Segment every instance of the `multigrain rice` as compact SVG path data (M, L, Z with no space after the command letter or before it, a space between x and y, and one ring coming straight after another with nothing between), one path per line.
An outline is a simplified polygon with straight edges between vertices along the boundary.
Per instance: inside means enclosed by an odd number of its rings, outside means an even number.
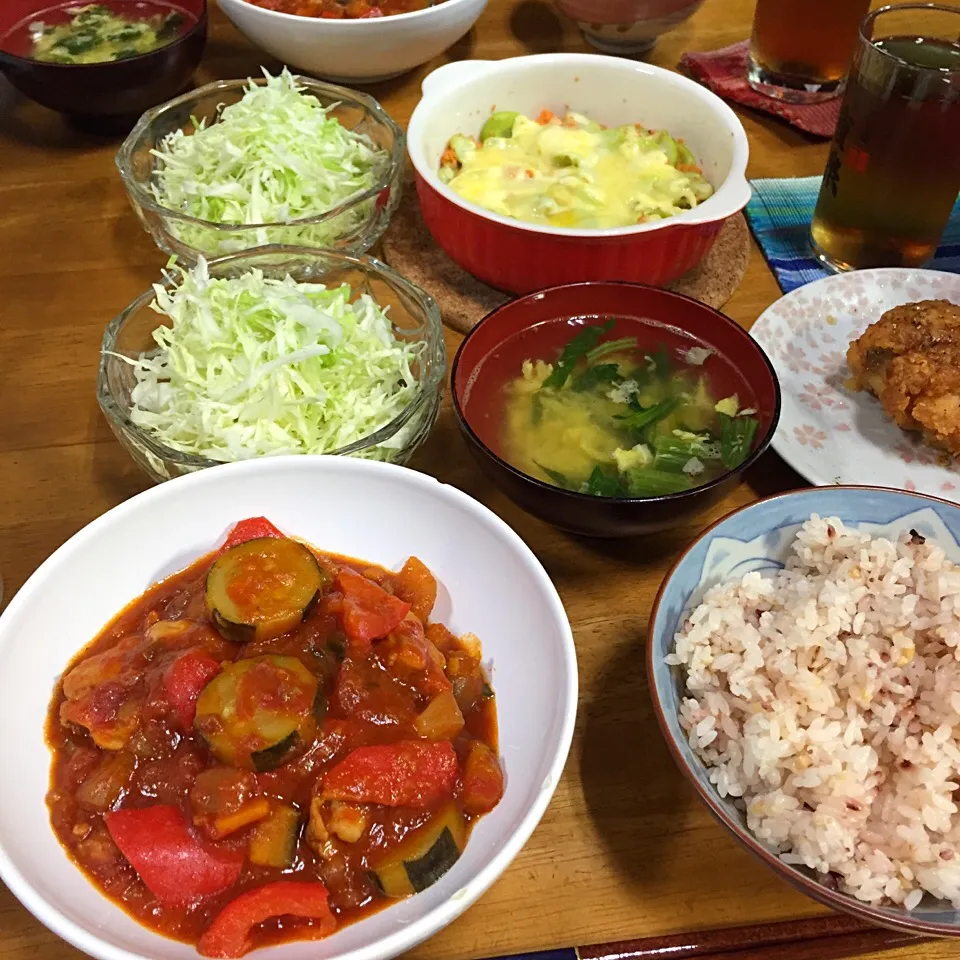
M734 798L753 834L784 861L832 876L841 890L869 903L894 902L915 909L924 892L960 904L960 724L960 569L932 542L911 531L894 544L815 515L799 530L784 570L749 573L738 582L713 586L683 624L668 662L682 667L686 686L679 721L721 797Z

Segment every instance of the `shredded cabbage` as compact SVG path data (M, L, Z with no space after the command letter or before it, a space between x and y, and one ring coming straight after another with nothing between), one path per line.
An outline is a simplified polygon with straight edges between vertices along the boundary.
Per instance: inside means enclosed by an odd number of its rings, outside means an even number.
M194 133L173 130L152 153L158 161L150 189L157 201L167 208L210 222L232 225L283 223L324 214L375 184L389 155L365 135L346 128L315 97L304 91L286 68L278 77L265 72L266 84L250 83L241 100L224 108L218 120L208 126L203 119L194 122ZM231 233L173 220L168 227L184 243L210 256L271 243L299 244L326 247L369 220L375 200L371 199L322 224Z
M386 313L367 292L355 296L348 284L329 288L317 283L299 283L291 278L267 279L259 269L233 278L212 278L202 258L192 270L179 269L180 281L172 290L156 283L153 309L171 321L153 331L158 348L135 359L124 357L135 368L130 419L161 443L176 450L223 461L289 453L329 453L370 436L397 417L418 395L418 380L410 368L420 356L421 344L397 338ZM390 460L417 426L411 421L379 446L363 450L357 455Z

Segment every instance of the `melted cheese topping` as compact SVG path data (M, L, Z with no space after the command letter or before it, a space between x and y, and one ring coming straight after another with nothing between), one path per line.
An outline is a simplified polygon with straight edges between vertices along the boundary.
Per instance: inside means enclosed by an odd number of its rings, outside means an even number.
M518 115L509 137L490 136L481 144L470 138L459 136L452 138L440 175L461 197L503 216L553 227L586 228L620 227L666 218L693 207L714 192L695 165L687 148L664 132L657 133L632 126L606 129L582 116L568 113L563 119L553 118L543 124Z

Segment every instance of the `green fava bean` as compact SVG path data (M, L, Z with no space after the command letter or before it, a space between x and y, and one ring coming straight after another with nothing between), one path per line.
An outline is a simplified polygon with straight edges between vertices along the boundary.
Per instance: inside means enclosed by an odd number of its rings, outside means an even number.
M486 121L480 131L480 137L481 143L491 137L502 138L507 138L511 136L518 113L513 111L499 111L492 114Z

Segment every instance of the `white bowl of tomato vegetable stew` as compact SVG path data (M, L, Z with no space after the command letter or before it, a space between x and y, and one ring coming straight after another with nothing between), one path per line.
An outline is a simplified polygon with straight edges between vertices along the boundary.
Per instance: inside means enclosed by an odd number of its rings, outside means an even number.
M577 671L571 630L556 591L534 555L499 518L464 494L415 471L377 462L325 457L279 457L222 466L150 489L99 517L62 546L30 577L0 618L0 675L7 681L0 705L0 763L17 774L16 788L0 792L0 876L25 906L62 938L101 960L175 960L197 956L234 957L265 946L284 960L387 960L427 938L463 912L502 873L530 835L549 802L569 750L577 699Z
M349 84L370 83L395 77L433 59L464 36L483 13L487 0L219 0L220 7L230 20L252 43L298 70L312 75Z

